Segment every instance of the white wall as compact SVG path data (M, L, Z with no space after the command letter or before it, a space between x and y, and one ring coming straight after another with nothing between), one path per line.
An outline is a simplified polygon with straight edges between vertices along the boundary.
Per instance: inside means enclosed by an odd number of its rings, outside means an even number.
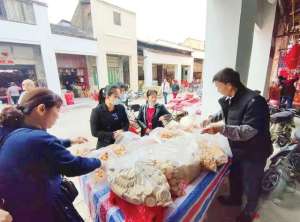
M39 37L37 34L39 31L39 27L36 25L25 24L23 23L12 22L4 20L0 20L0 31L1 29L0 36L0 41L7 42L21 43L28 44L34 44L39 45L41 42Z
M72 37L61 35L53 34L52 33L51 38L52 45L56 53L72 54L96 56L97 54L97 42L96 40L92 40L81 38Z
M148 57L152 62L152 63L159 64L166 64L175 65L179 64L184 65L192 65L193 63L193 57L191 56L182 56L172 55L160 53L149 51L151 50L144 49L144 57Z
M36 21L36 25L31 25L22 23L0 20L0 30L5 30L0 32L0 41L6 42L17 43L29 44L40 45L43 63L44 64L45 72L48 88L60 94L60 88L56 63L54 51L53 52L51 41L49 41L51 33L50 30L50 26L48 20L48 14L47 7L42 5L33 3L33 7Z
M270 52L275 16L276 8L276 4L271 4L264 0L260 0L260 5L257 17L258 15L259 19L260 17L259 24L255 25L253 41L252 52L247 86L252 89L256 89L261 91L264 95L266 86L264 85L268 84L268 75L267 77L268 69Z
M215 87L212 82L213 75L223 68L226 67L235 67L237 49L238 45L238 35L241 7L241 1L225 1L227 2L216 0L209 0L207 3L206 36L205 49L205 56L203 72L203 108L202 112L205 117L213 112L217 112L220 108L217 101L220 96L217 92ZM229 13L232 16L228 16Z
M44 5L33 3L33 7L35 15L36 21L35 25L21 23L2 20L0 20L0 30L6 30L0 32L0 42L18 43L36 45L40 46L41 52L42 62L44 66L46 80L48 88L59 94L61 93L59 77L56 60L55 53L60 53L75 54L96 56L98 54L96 41L87 39L51 34L50 24L48 18L48 8Z
M226 67L236 68L237 67L245 68L245 60L249 61L251 49L252 38L251 33L247 34L251 28L252 23L252 30L254 26L254 20L253 15L255 15L256 11L255 5L251 5L251 1L247 2L247 0L229 0L225 1L215 0L209 0L207 3L206 37L203 82L203 111L204 117L221 109L218 103L218 99L221 95L216 90L212 82L213 76L220 70ZM245 69L242 74L243 75L247 76L248 70ZM243 6L243 4L250 4L250 7ZM249 27L246 31L244 26ZM241 31L246 32L241 35ZM251 18L251 20L244 19L246 18ZM243 55L243 50L246 50Z
M101 86L105 86L108 82L107 69L106 54L124 55L130 57L130 84L133 89L138 89L138 78L137 55L136 23L136 17L135 13L125 10L107 3L100 0L91 0L91 9L94 35L98 40L97 47L98 45L98 62L101 67L101 71L98 73ZM113 20L113 12L115 11L121 13L121 26L114 25ZM99 55L103 53L105 55Z
M151 86L152 84L153 77L152 70L152 64L165 64L174 65L176 66L175 73L175 77L180 83L181 77L181 65L185 65L189 66L192 71L193 69L193 64L194 60L192 56L182 56L172 55L154 52L150 50L145 49L143 50L144 58L144 65L145 85L147 86ZM189 73L189 79L193 78L192 77L192 73L193 72Z

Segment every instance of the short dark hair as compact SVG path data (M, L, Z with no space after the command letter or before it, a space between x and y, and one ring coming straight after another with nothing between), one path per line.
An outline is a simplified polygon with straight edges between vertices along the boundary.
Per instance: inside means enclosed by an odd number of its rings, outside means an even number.
M127 84L121 84L120 87L120 89L124 89L125 91L129 89L127 88L129 88Z
M157 90L153 89L149 89L146 94L147 98L152 95L154 95L152 94L158 95L158 94Z
M115 94L117 90L121 88L117 85L110 85L106 87L105 91L105 95L108 97L114 94L114 92Z
M243 85L241 81L240 80L240 74L236 71L231 68L224 68L214 75L213 80L213 82L220 82L225 84L229 83L235 87L237 88L241 88Z

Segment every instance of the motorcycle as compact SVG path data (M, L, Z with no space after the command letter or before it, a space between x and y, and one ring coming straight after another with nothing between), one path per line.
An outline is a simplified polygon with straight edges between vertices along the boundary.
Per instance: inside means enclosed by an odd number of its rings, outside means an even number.
M128 99L130 102L143 97L144 96L144 92L139 90L140 91L135 92L131 90L129 90L128 93Z
M277 145L281 148L285 146L291 142L291 135L292 131L295 126L294 119L294 112L290 111L281 111L283 112L278 112L270 116L270 121L271 125L270 127L271 139L273 143Z
M297 180L300 183L300 128L295 133L295 141L289 144L289 145L282 149L275 155L271 158L271 162L268 169L265 172L262 181L262 189L263 193L270 197L272 199L276 199L280 198L283 193L289 190L295 190Z
M127 111L129 122L129 131L134 133L140 135L141 131L141 129L137 122L136 111L137 113L140 109L140 105L138 104L134 104L132 105L128 105L127 107Z

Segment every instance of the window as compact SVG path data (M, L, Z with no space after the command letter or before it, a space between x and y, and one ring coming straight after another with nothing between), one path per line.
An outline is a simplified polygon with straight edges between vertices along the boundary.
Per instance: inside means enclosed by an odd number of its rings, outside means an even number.
M113 14L114 24L117 25L121 26L121 14L118 12L113 12Z
M0 18L6 18L6 14L4 5L4 1L2 0L0 0Z
M10 21L22 22L31 24L35 24L34 12L32 2L28 0L0 0L0 17L4 18ZM3 16L3 11L4 11L5 14ZM1 10L4 9L6 9L5 10Z
M144 79L144 70L142 65L139 65L138 68L138 79L139 81L143 81Z

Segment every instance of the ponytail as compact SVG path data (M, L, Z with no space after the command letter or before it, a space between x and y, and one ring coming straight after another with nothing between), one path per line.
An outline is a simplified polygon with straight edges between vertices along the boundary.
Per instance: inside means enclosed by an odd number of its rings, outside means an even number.
M101 88L99 91L98 99L99 103L100 104L104 104L105 102L106 92L106 88Z
M105 102L106 97L108 97L115 93L116 93L117 90L121 88L120 87L116 85L109 85L104 88L101 88L99 91L99 104L104 104Z

